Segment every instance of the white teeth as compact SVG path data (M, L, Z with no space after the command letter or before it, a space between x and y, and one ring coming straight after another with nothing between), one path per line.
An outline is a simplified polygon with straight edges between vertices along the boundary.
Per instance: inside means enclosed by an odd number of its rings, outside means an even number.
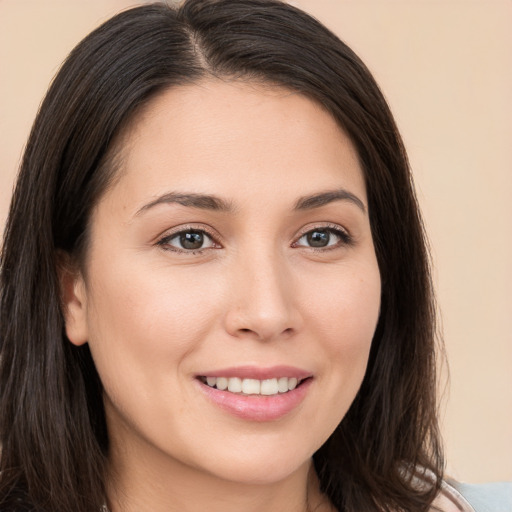
M216 388L220 390L227 390L233 393L242 393L248 395L259 395L270 396L288 392L296 388L300 381L296 378L292 378L284 377L261 380L253 379L242 379L235 377L228 378L224 377L207 377L202 379L208 386Z
M278 382L276 378L272 378L274 379L269 379L261 381L261 394L264 395L275 395L279 392L278 386Z
M219 377L215 379L217 380L216 385L217 389L222 390L226 390L228 387L228 379L223 377Z
M292 390L296 388L298 383L298 380L295 378L292 378L288 379L288 390Z
M260 381L255 379L243 379L242 384L242 392L245 394L260 394L260 390L261 386Z
M228 389L230 392L237 393L242 392L242 380L239 378L234 377L228 379Z
M283 377L278 380L278 391L281 393L287 392L288 390L288 378L284 377Z

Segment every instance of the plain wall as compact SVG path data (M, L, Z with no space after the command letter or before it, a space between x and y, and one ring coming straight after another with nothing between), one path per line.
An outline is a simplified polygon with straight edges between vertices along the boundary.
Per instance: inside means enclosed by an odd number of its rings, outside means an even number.
M512 1L485 0L300 0L292 3L313 14L331 28L362 57L379 82L393 110L408 149L434 257L435 279L451 376L442 414L450 474L467 481L512 480L512 200L512 149L511 138L512 100ZM0 230L5 222L12 186L26 138L44 92L65 56L82 37L114 13L136 3L119 0L0 0Z

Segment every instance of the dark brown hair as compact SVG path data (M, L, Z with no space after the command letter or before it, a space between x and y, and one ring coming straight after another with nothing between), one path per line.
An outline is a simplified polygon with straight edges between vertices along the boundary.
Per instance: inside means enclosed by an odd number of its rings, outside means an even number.
M327 442L313 456L322 489L340 511L426 511L439 488L443 463L436 416L434 306L425 239L404 147L385 100L367 68L349 48L316 20L295 8L275 0L187 0L179 9L156 3L120 13L90 34L72 51L53 82L40 109L28 141L9 214L1 257L0 306L0 432L2 447L0 467L0 509L89 512L99 509L105 499L104 476L108 445L100 382L87 346L75 347L65 338L57 269L58 253L78 254L86 248L86 233L91 210L113 178L115 136L136 115L137 109L163 89L213 76L223 79L254 80L295 90L323 105L346 131L356 147L365 176L371 225L382 281L381 312L364 381L348 413ZM412 483L418 472L431 484L419 488Z

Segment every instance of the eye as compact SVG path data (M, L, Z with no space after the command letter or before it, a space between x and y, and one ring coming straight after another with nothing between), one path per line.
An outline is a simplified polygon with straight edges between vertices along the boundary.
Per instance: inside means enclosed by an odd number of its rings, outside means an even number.
M350 235L338 228L317 228L310 230L301 236L294 244L294 246L309 247L318 249L341 246L350 244L351 240Z
M202 230L196 229L186 229L166 236L159 241L158 244L166 249L181 252L188 252L201 251L205 249L213 248L217 247L217 245L209 234Z

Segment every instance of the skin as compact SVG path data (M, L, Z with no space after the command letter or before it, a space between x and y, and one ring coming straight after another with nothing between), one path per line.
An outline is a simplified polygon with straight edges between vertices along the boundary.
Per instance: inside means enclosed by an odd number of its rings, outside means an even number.
M63 282L67 336L77 346L88 342L105 390L104 401L111 444L109 498L111 511L278 511L331 510L320 493L310 458L344 417L362 382L379 313L381 282L371 234L363 175L353 144L328 113L309 99L281 88L238 82L206 81L199 84L169 89L151 101L120 139L121 163L118 178L95 207L90 222L90 241L84 270L66 273ZM252 421L234 416L210 401L201 390L197 375L240 364L261 367L288 365L307 370L312 377L303 401L285 416L273 421ZM170 192L214 195L232 208L228 212L160 200ZM352 195L309 208L295 209L301 198L339 189ZM205 230L203 250L191 251L180 246L179 231ZM306 234L319 229L329 245L313 248Z

